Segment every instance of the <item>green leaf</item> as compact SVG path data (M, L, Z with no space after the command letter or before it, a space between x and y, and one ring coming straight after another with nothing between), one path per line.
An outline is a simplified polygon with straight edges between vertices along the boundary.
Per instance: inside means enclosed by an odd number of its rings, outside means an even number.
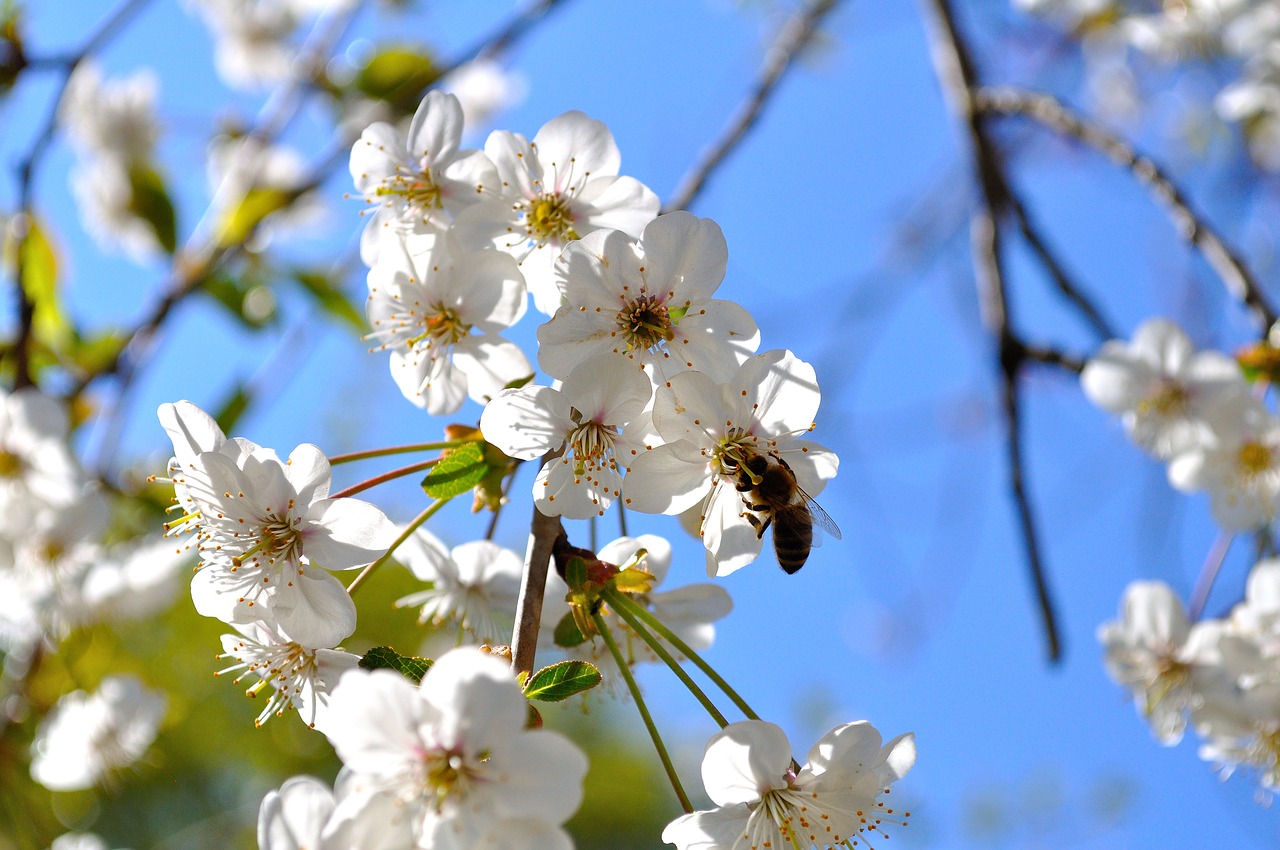
M368 97L386 102L398 112L407 115L415 111L421 99L423 91L438 78L439 72L432 60L417 48L405 46L388 48L374 55L357 74L354 83L356 89Z
M224 434L234 430L236 424L248 408L253 399L246 383L240 383L235 388L229 398L221 404L214 414L214 418Z
M176 251L176 219L174 207L162 177L149 165L138 163L129 168L129 179L132 194L129 205L129 211L149 224L160 245L171 255Z
M489 469L481 443L473 441L466 443L444 456L436 466L432 468L422 482L422 487L428 496L435 499L448 499L471 490L483 480Z
M522 388L534 380L535 375L531 374L530 375L520 378L515 379L504 385L504 389L518 389Z
M202 285L202 290L227 310L238 321L250 329L261 329L274 323L277 318L276 301L271 289L254 274L248 274L243 278L236 278L223 274L217 274L208 278Z
M252 189L242 198L237 206L224 215L217 229L217 242L220 247L229 247L242 244L268 215L288 206L295 198L292 192L277 188L265 188L261 187Z
M413 656L403 656L396 652L392 648L384 646L371 649L361 658L358 664L361 668L369 670L382 669L390 669L402 674L412 681L417 684L434 663L431 659Z
M317 305L331 316L349 325L355 330L362 334L368 329L364 312L357 307L326 275L314 271L297 270L293 278L313 297Z
M35 218L30 216L27 234L21 244L22 256L22 285L34 307L33 330L37 339L52 349L61 349L71 341L73 334L72 327L60 304L57 289L58 265L56 252L53 243Z
M545 667L533 674L525 689L527 699L552 702L563 700L591 689L600 683L602 677L600 671L593 665L583 660L567 660Z
M572 611L563 617L555 627L553 639L556 645L562 648L571 648L585 643L587 638L579 629Z

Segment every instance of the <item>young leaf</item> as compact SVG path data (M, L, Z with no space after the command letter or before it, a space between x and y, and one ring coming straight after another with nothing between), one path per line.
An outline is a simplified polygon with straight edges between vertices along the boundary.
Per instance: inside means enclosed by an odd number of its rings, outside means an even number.
M412 48L400 47L387 49L373 56L357 74L353 85L364 95L388 103L398 112L407 115L412 113L419 104L423 92L440 74L430 58Z
M52 241L34 217L29 217L27 233L21 244L22 258L22 285L34 308L33 328L37 339L52 349L62 349L70 341L73 329L67 316L62 309L58 295L58 266L57 253Z
M362 334L367 330L365 314L340 290L330 278L321 273L299 269L294 274L294 278L312 297L318 306L331 316L349 325L355 330Z
M419 683L421 679L433 664L433 660L420 657L408 656L403 656L396 652L392 648L383 646L371 649L362 657L358 663L361 668L370 670L381 669L390 669L402 674L415 683Z
M246 193L237 206L224 215L218 226L217 233L217 241L220 247L230 247L243 243L255 229L268 215L289 205L294 199L294 193L282 189L274 188L255 188Z
M435 499L447 499L469 491L483 480L489 469L484 457L483 446L480 442L468 442L444 455L436 466L432 468L422 482L422 487L428 496Z
M176 249L176 219L174 207L162 177L150 165L136 164L129 168L129 178L131 193L129 211L147 223L166 252L172 255Z
M564 615L555 628L553 638L556 645L563 648L571 648L586 642L587 638L578 627L573 612Z
M583 660L568 660L542 668L533 675L525 689L527 699L543 701L560 701L593 688L600 683L602 677L600 671L593 665Z

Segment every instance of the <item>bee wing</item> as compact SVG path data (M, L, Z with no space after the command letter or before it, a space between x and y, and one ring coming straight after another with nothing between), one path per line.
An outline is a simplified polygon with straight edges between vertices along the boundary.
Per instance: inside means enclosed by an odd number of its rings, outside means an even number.
M813 521L814 528L825 532L838 541L842 539L841 531L835 522L819 504L803 490L797 487L804 500ZM820 546L821 535L815 534L813 546Z

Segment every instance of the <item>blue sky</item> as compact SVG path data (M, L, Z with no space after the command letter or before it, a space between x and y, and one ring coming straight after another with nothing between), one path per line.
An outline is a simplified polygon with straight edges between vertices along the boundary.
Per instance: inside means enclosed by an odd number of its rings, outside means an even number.
M1104 672L1093 632L1115 612L1125 585L1139 577L1168 580L1185 598L1215 533L1202 500L1173 494L1159 467L1128 446L1117 426L1084 402L1073 378L1038 370L1026 378L1028 468L1068 654L1059 668L1047 667L1007 490L990 350L979 321L967 255L965 151L936 86L916 3L844 4L830 22L830 42L791 74L758 127L709 185L692 210L721 224L730 248L729 272L719 294L742 302L760 322L764 348L789 348L816 365L825 396L814 437L840 452L841 472L820 500L844 531L795 576L785 576L767 557L723 581L737 604L709 657L765 717L784 725L799 753L836 722L868 718L888 736L912 729L921 754L914 772L895 790L916 814L892 847L1272 847L1280 838L1280 813L1255 804L1249 780L1220 781L1187 743L1161 748ZM756 7L674 0L629 4L573 1L538 29L511 56L528 81L529 96L498 122L531 137L543 122L570 108L609 124L622 151L623 169L664 197L729 119L757 72L765 29ZM184 397L212 408L236 381L256 373L269 396L237 429L257 442L283 449L314 441L330 452L426 439L440 426L402 400L381 360L350 335L285 305L299 322L253 336L238 329L207 302L192 301L181 308L131 397L123 435L125 455L168 455L152 412L158 403ZM1180 318L1202 344L1236 345L1253 332L1201 263L1183 248L1144 194L1123 175L1069 147L1031 140L1014 160L1019 187L1083 284L1126 333L1148 315ZM151 64L162 77L163 165L182 201L180 219L190 227L206 194L201 154L212 114L253 114L257 101L227 92L212 74L208 36L178 3L156 3L100 57L114 75ZM66 183L75 158L61 142L46 160L36 191L42 212L57 225L72 304L88 322L129 321L152 296L164 270L101 257L80 229ZM1036 50L1048 31L1007 12L1001 0L961 3L989 78L1079 92L1075 71L1044 63ZM1169 157L1199 204L1249 251L1269 232L1256 224L1273 205L1269 184L1251 193L1184 154ZM1085 354L1096 341L1058 303L1024 252L1015 248L1011 262L1016 316L1029 335ZM491 29L511 3L422 5L416 40L430 38L446 56ZM32 44L73 47L110 4L94 0L31 3ZM712 728L675 684L654 669L644 676L658 716L693 761ZM0 151L12 162L47 104L48 91L33 87L0 106ZM293 256L331 258L357 237L359 206L337 201L323 229L287 249ZM701 548L664 517L645 524L633 516L632 529L671 534L678 556L669 581L703 581ZM1247 563L1235 552L1208 608L1221 613L1239 596ZM455 543L480 532L461 506L449 506L436 532ZM1149 145L1164 145L1168 123L1163 99L1149 121L1123 128ZM411 484L374 495L399 520L419 510ZM499 541L522 549L526 506L517 501L499 527ZM304 114L290 140L312 152L323 148L322 123ZM358 34L375 39L393 31L378 15L364 15ZM332 199L350 190L341 171L325 189ZM0 198L14 197L8 170L0 176ZM534 318L527 318L521 341L533 340ZM471 404L454 419L479 417Z

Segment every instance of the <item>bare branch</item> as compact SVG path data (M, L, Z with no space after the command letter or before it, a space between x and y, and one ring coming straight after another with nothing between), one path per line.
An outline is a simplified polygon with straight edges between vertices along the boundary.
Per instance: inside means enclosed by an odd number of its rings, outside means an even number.
M984 322L997 344L997 359L1002 382L1002 409L1006 423L1010 490L1017 510L1027 560L1044 629L1049 660L1056 663L1061 657L1061 644L1056 616L1042 561L1035 518L1024 481L1019 386L1018 381L1022 365L1028 358L1028 347L1016 336L1011 322L1002 256L1002 244L998 216L1012 207L1012 197L999 155L986 130L983 113L976 107L977 73L955 21L949 0L924 0L932 55L938 77L949 107L963 124L969 138L975 180L979 190L971 217L971 239L974 268Z
M535 506L532 520L530 549L523 576L516 611L516 622L512 642L512 666L516 674L532 672L540 626L545 587L553 548L557 539L565 533L559 516L549 517L543 514Z
M1231 294L1242 302L1255 314L1265 331L1277 321L1277 313L1267 299L1255 277L1243 261L1224 241L1210 224L1190 206L1183 193L1152 159L1136 151L1129 143L1078 113L1050 95L1008 87L976 90L973 97L974 109L983 114L1024 116L1066 137L1072 138L1100 152L1134 176L1165 209L1180 236L1199 251L1222 280Z
M702 190L713 172L719 168L757 122L770 98L784 75L792 66L799 53L808 43L820 23L838 4L838 0L814 0L785 23L774 42L766 52L760 74L754 87L721 137L702 158L683 178L662 212L688 209Z

